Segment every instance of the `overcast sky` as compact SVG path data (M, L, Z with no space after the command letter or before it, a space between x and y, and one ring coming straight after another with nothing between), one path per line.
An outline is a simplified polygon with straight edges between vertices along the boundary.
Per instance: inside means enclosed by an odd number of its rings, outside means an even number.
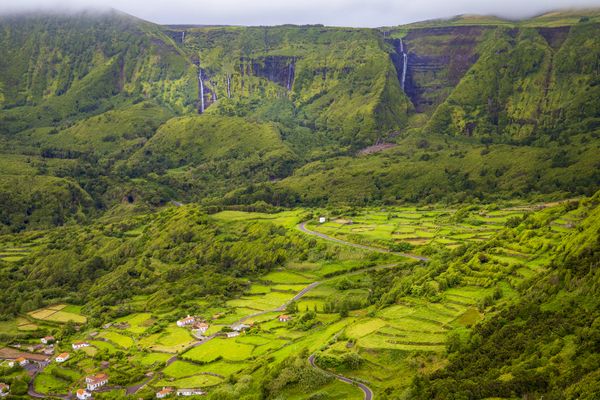
M448 17L461 14L491 14L511 18L520 18L532 16L555 8L590 7L600 7L600 0L279 0L275 1L271 0L0 0L0 13L28 10L43 9L59 10L89 7L102 8L112 7L147 20L163 24L221 24L244 25L313 24L341 26L372 27L403 24L427 19Z

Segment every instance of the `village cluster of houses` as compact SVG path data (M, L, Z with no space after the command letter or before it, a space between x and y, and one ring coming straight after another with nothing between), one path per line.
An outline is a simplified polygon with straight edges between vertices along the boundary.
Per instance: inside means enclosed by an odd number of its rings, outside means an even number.
M177 326L182 327L190 327L194 336L199 337L203 336L209 328L209 324L205 322L200 322L194 317L189 315L186 317L181 319L176 322ZM252 325L242 323L238 323L231 326L231 331L224 334L229 338L237 337L242 332L252 327ZM289 321L289 316L283 315L279 317L280 321L285 322Z
M76 395L77 399L84 400L90 399L92 395L91 392L100 388L108 383L108 375L104 373L98 373L98 374L87 376L85 380L86 384L86 388L77 390ZM176 322L177 326L190 328L196 337L203 336L207 331L210 325L205 322L199 321L194 317L189 315L181 319ZM165 398L173 395L182 396L203 395L206 393L199 389L178 389L170 387L164 387L156 393L156 398ZM31 351L41 351L48 356L54 354L54 344L56 341L53 336L46 336L40 339L42 345L30 346ZM232 338L238 336L243 332L252 326L242 323L231 325L231 331L226 333L227 338ZM11 367L16 364L25 367L31 360L21 355L20 357L8 360L8 365ZM66 362L70 357L69 352L63 352L55 357L55 361L58 363ZM79 341L71 344L74 351L90 346L90 343L83 341ZM0 383L0 397L7 396L10 392L10 386L4 383ZM32 361L40 363L43 366L47 365L49 359L37 354L34 360L31 355ZM292 318L288 315L283 314L278 316L279 322L287 322ZM21 347L19 344L14 347Z
M198 338L203 336L209 328L209 324L203 321L199 321L193 316L188 315L188 316L177 321L176 323L178 327L187 327L191 329L193 335Z
M188 396L205 395L206 393L199 389L177 389L170 387L164 387L156 393L156 398L162 399L163 398L169 397L173 395L180 396Z
M108 383L108 375L103 372L85 377L86 388L77 390L76 395L77 399L84 400L91 398L91 392L100 388ZM28 356L21 356L14 359L9 359L7 364L11 367L16 364L25 368L31 362L37 362L43 367L48 364L49 358L45 357L40 354L31 354ZM53 336L46 336L40 339L42 344L52 348L50 355L54 352L54 344L56 341ZM70 357L69 352L64 352L57 355L54 359L58 363L62 363L67 361ZM72 343L72 347L74 351L90 346L90 343L83 341ZM9 385L0 382L0 397L8 395L10 391ZM14 347L20 348L22 346L17 344Z

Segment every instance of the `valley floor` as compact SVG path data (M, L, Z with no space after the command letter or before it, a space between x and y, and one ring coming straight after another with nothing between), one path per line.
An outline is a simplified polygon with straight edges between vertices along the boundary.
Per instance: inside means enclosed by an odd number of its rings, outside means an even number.
M26 313L0 324L0 330L10 349L19 349L26 357L40 350L38 332L52 332L65 338L55 345L51 361L45 368L31 369L30 395L35 397L54 396L67 398L84 385L85 375L106 370L111 380L98 391L97 398L148 397L165 387L199 389L217 398L223 393L235 394L241 388L255 392L260 384L275 398L298 399L316 398L339 399L393 398L410 385L414 375L438 370L447 363L447 350L450 342L464 340L473 326L519 298L521 289L533 278L547 271L549 259L563 238L575 230L586 214L585 210L558 204L473 207L468 209L420 208L359 209L348 213L319 210L296 210L271 214L225 211L209 216L209 220L225 232L228 226L260 224L290 232L328 254L324 259L305 255L267 273L251 278L242 294L216 303L199 299L175 310L154 311L151 305L156 299L150 294L137 294L117 307L125 314L99 326L86 317L85 308L71 304L55 304ZM3 263L18 265L46 244L44 234L4 236L0 250ZM319 382L303 383L302 377L285 381L277 371L296 357L320 376ZM539 215L549 221L546 226L511 232L529 215ZM143 224L125 231L125 236L136 238L148 232ZM197 318L196 324L178 326L174 321L190 314ZM70 359L64 363L54 361L58 352L70 352ZM74 351L70 344L76 341L85 341L90 345ZM279 387L270 386L263 381L281 382ZM195 206L181 205L176 210Z

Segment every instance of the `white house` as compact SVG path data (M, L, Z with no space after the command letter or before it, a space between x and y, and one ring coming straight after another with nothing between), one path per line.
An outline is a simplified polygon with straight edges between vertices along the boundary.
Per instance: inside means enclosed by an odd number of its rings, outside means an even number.
M4 383L0 383L0 396L2 396L3 397L8 395L10 391L10 387L9 385Z
M69 358L69 353L67 353L66 352L58 355L55 359L56 362L61 363L67 361Z
M104 373L99 373L99 374L87 376L85 380L86 382L87 389L91 391L103 386L108 383L108 375Z
M75 350L77 350L85 347L89 347L90 345L89 343L85 342L77 342L72 344L72 348Z
M278 320L281 322L287 322L289 321L291 317L287 315L279 315Z
M326 222L327 221L326 217L319 217L319 223L321 223L321 224Z
M227 332L226 334L228 338L231 338L236 337L240 335L240 332L238 331L233 331L231 332Z
M197 331L202 334L203 334L208 330L209 326L207 323L201 322L203 323L199 323L194 326Z
M86 400L90 398L92 396L91 393L84 389L78 389L76 393L76 395L77 399L82 400Z
M188 316L184 318L177 321L177 326L182 327L193 324L195 322L195 318L189 315Z
M29 363L29 362L30 361L23 357L17 357L19 358L15 359L15 362L21 366L24 366Z
M47 344L51 343L55 341L55 338L52 336L46 336L40 339L41 343L46 344Z
M170 387L163 387L163 389L156 393L156 398L164 398L169 396L173 393L174 389Z
M232 330L239 332L243 331L250 328L252 326L245 324L241 323L243 324L238 324L231 326Z
M199 395L203 395L206 393L205 392L199 389L178 389L177 392L177 396L188 396Z

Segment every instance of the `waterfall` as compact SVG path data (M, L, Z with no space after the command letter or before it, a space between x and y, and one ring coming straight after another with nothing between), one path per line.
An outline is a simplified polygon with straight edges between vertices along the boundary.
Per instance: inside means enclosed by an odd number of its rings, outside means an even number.
M403 92L405 88L405 83L407 67L408 58L406 53L402 52L403 58L403 65L402 76L401 85Z
M182 45L184 43L185 35L185 31L182 31L181 40Z
M202 114L205 110L204 93L204 88L202 74L202 70L200 64L200 60L198 63L198 72L199 86L200 86L199 90L199 94L201 102L201 106L200 111Z
M288 91L291 90L294 72L294 68L295 60L294 57L288 67L288 72L287 89Z
M227 94L228 98L231 98L230 81L230 74L227 74Z
M400 52L403 53L404 53L403 44L403 42L401 38L399 39L400 47Z

